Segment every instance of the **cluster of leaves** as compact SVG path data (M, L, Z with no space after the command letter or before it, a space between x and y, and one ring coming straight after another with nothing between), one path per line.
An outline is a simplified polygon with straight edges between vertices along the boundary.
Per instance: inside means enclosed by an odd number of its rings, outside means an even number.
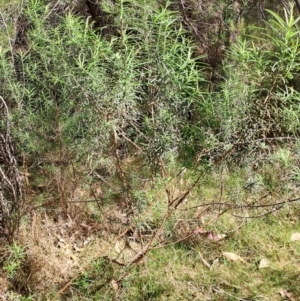
M299 123L298 88L298 19L293 18L293 11L285 14L285 19L270 11L272 19L259 36L242 38L228 50L221 77L217 88L210 92L204 67L194 55L197 51L183 28L176 13L167 6L161 7L156 2L146 3L127 2L113 5L109 2L103 4L114 18L114 36L97 35L89 22L71 13L58 17L55 8L40 1L28 1L26 15L28 23L26 47L16 47L12 64L7 59L7 51L2 49L1 69L2 94L8 99L13 112L13 129L21 150L30 156L65 149L72 159L89 159L89 166L95 167L100 158L110 158L112 154L138 153L155 164L159 158L169 152L192 156L202 148L214 146L216 142L225 144L225 150L230 148L234 140L248 144L255 139L297 135Z
M14 133L19 142L19 149L31 156L66 148L73 158L109 157L113 149L134 147L153 161L163 154L182 144L182 130L192 104L201 100L198 84L204 81L203 76L192 56L193 46L174 14L165 7L157 7L145 2L138 4L133 2L126 5L122 3L111 7L115 15L115 25L119 30L119 34L109 39L96 33L89 23L71 13L53 20L54 9L50 5L46 6L40 1L29 1L26 11L26 17L30 24L27 33L27 49L17 48L14 55L14 66L9 65L4 57L8 54L2 50L2 81L5 93L13 109L13 123ZM17 70L15 77L12 66Z
M244 150L248 151L254 148L264 149L265 142L292 138L299 135L299 71L299 35L298 24L300 19L294 17L295 12L289 11L285 10L284 18L269 10L270 19L264 28L254 28L255 35L242 37L236 43L232 45L224 62L223 73L224 80L220 85L222 89L211 94L214 98L214 108L216 112L213 117L216 122L218 142L224 145L225 152L235 147L238 151ZM244 162L244 154L240 158Z
M248 45L244 42L236 46L238 50L240 65L243 73L247 73L247 82L253 101L251 101L253 115L262 122L256 122L256 125L264 132L266 136L280 134L297 134L297 129L299 125L298 115L299 111L298 101L299 95L298 75L299 65L299 33L297 26L300 19L294 19L292 11L289 16L285 11L285 20L270 11L273 17L260 42L249 44Z

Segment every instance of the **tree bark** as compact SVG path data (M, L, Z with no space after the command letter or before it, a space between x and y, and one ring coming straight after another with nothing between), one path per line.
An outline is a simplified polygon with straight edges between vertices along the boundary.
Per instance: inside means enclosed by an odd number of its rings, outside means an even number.
M300 13L300 1L299 0L295 0L296 5L299 13Z
M100 5L98 0L86 0L86 3L88 7L90 13L94 22L94 27L97 32L101 33L105 35L106 34L110 32L109 28L105 28L111 24L110 16L105 12L103 10Z

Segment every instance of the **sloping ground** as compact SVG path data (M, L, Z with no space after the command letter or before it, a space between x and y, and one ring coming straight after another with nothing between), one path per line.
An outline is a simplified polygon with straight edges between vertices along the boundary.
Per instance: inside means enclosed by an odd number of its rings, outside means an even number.
M195 162L192 170L180 169L175 162L169 166L160 165L160 175L149 175L149 170L144 165L129 158L122 162L124 176L136 177L135 189L132 193L132 204L126 197L126 191L119 191L119 181L112 177L108 181L104 177L90 185L80 173L73 172L74 166L68 162L59 161L58 155L50 152L45 155L43 170L36 176L23 170L27 185L25 204L13 244L1 246L0 299L5 300L170 300L279 300L300 300L300 250L299 167L299 147L282 143L281 148L265 146L265 151L260 158L257 154L242 167L229 169L225 166L201 167ZM105 197L103 190L110 190L110 198Z
M300 278L299 258L300 252L300 212L298 204L286 194L273 193L266 195L267 190L262 181L250 194L244 186L243 171L232 173L217 173L213 176L205 176L174 212L167 205L170 196L173 201L184 195L190 184L193 177L190 173L186 178L160 179L154 187L144 186L146 210L132 215L125 214L116 206L104 206L101 213L97 212L93 206L88 207L79 203L73 205L73 213L65 218L58 218L49 210L34 210L22 220L17 240L12 246L3 247L1 253L2 262L1 291L4 300L279 300L298 300L300 296L299 284ZM230 209L221 204L242 201L243 205ZM282 209L276 210L278 206L264 207L271 203L281 203L287 201ZM246 208L245 197L249 204L259 204L260 208ZM86 195L81 191L80 199L85 201ZM169 197L165 191L165 184L169 192ZM296 187L293 195L298 193Z

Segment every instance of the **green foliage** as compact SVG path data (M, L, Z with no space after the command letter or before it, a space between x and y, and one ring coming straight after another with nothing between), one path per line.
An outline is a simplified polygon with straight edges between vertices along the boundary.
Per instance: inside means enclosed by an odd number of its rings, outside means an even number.
M222 132L227 140L234 136L246 143L252 143L255 138L273 138L299 134L299 94L300 90L298 73L299 67L299 31L297 25L300 19L294 19L293 12L289 14L285 11L285 19L273 12L269 11L272 17L265 28L256 28L256 35L238 41L238 43L232 46L230 52L230 59L224 67L226 80L223 85L223 91L217 95L219 111L223 119L221 123Z
M148 276L144 276L138 272L136 273L132 272L130 276L124 282L124 295L126 296L126 300L134 301L137 300L159 300L163 297L169 295L169 291L172 289L170 284L165 283L155 277Z
M110 261L103 258L98 258L90 268L89 270L77 278L72 287L77 290L79 295L82 294L82 298L89 298L89 300L99 300L99 298L106 300L105 297L108 292L108 295L110 290L109 286L113 278L114 272L112 265ZM109 297L107 300L110 300Z
M19 149L29 154L41 154L50 150L54 151L64 148L75 158L90 158L92 166L96 164L93 156L111 156L111 148L118 148L125 144L129 147L136 144L152 162L167 152L183 144L181 133L192 105L201 101L199 85L204 80L193 56L193 47L176 16L165 7L158 8L145 2L138 5L133 1L110 7L116 15L115 22L121 35L109 38L98 36L93 30L90 24L70 13L63 17L54 16L50 5L46 6L40 1L28 1L26 15L30 24L27 34L28 42L28 51L18 50L14 57L18 78L14 78L13 70L8 67L7 60L3 60L1 68L5 75L1 77L6 92L13 101L14 110L13 115L14 133L19 142ZM112 145L113 139L116 145Z
M270 11L272 18L265 28L253 28L252 33L260 34L241 39L226 52L223 67L218 66L213 74L217 79L212 90L206 81L212 74L196 55L197 49L173 7L173 2L163 6L157 1L101 1L105 9L114 18L112 34L97 33L89 21L72 13L64 14L59 1L55 7L38 0L28 0L25 13L28 23L24 45L12 49L0 48L0 73L1 93L10 105L12 129L18 152L24 155L24 177L30 177L27 212L33 212L30 231L22 228L20 241L31 231L31 245L45 253L40 258L25 261L25 249L15 244L9 247L3 266L11 285L18 292L36 292L40 296L58 292L64 300L190 300L276 298L281 287L292 290L299 295L298 276L294 271L294 254L299 254L299 248L291 243L289 233L296 232L296 213L292 220L293 204L286 201L282 216L276 211L281 205L272 206L272 202L295 199L300 179L298 151L283 144L271 157L272 148L267 142L282 136L297 137L299 133L299 42L298 19L286 13L284 18ZM65 234L72 242L81 262L86 252L99 254L99 237L109 246L100 251L125 264L118 265L106 257L101 257L76 277L79 268L75 261L64 269L74 281L66 286L66 275L53 280L53 286L44 285L39 273L43 267L50 268L43 274L49 280L54 259L48 266L49 252L45 247L51 240L51 234L56 240ZM230 153L260 149L260 157L255 156L255 168L213 168L213 163ZM70 199L65 215L55 218L44 244L42 235L56 207L51 200L58 195ZM138 264L127 265L128 256L137 256L134 243L144 250L148 242L149 250ZM223 259L222 251L238 253L245 258L245 264ZM178 173L178 156L185 159L196 172ZM275 275L256 268L262 258L269 258ZM161 157L170 165L162 168L165 178L154 178L153 170L162 162ZM229 26L237 13L231 1L221 1L228 5L227 20ZM121 239L126 240L123 255L115 256L116 244ZM38 207L51 208L51 212L40 216L34 206L38 200ZM165 214L178 199L181 203L171 216ZM31 174L25 168L28 163L43 172ZM203 174L189 195L185 194L199 174ZM122 208L106 206L115 200L122 202ZM198 156L200 166L195 167L195 156L203 150L203 157ZM91 195L100 200L96 213ZM246 164L252 161L241 152L241 161ZM81 213L85 200L92 209ZM266 215L261 223L252 217ZM30 300L31 297L16 296L16 300ZM214 2L209 18L213 17L213 9L220 3ZM268 210L273 208L276 215L269 217ZM36 272L39 281L31 287ZM30 189L40 191L36 198ZM120 176L107 179L117 171ZM244 8L251 2L243 1ZM98 179L103 181L92 187ZM109 187L105 192L102 183ZM71 220L65 223L64 216Z
M45 6L42 1L34 0L27 2L26 15L29 25L27 29L27 46L16 48L11 61L7 59L8 50L1 49L1 71L2 95L9 99L13 110L12 119L14 135L18 142L19 150L34 158L52 150L67 155L69 159L87 163L92 170L99 165L99 158L111 163L115 154L139 154L153 165L158 164L159 158L171 152L192 159L203 148L213 148L220 143L227 152L238 141L246 147L258 138L275 138L281 136L297 135L300 122L299 115L299 33L297 27L300 18L294 19L292 11L283 18L270 10L271 19L265 28L257 28L252 32L261 31L260 35L247 37L240 40L229 49L217 89L209 92L204 67L195 56L196 48L182 26L176 13L170 10L169 3L163 7L154 2L142 2L128 1L113 5L108 1L102 4L114 18L116 33L109 36L97 35L89 22L71 13L61 16L57 15L51 5ZM229 10L233 11L232 5L227 3Z
M13 301L33 301L35 300L35 296L33 295L27 296L23 296L16 293L11 292L9 295L10 300Z
M9 279L13 279L22 267L22 264L26 254L23 248L15 243L7 247L8 249L8 254L9 254L4 265L4 270L7 274Z

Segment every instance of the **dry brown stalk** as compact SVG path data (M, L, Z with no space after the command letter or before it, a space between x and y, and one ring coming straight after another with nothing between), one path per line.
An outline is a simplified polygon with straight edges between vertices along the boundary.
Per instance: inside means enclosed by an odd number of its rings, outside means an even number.
M0 124L0 232L0 239L4 236L10 244L13 240L13 233L17 230L20 216L19 211L23 196L23 178L18 168L17 161L15 155L10 129L9 118L9 109L4 99L0 95L0 120L3 120Z

